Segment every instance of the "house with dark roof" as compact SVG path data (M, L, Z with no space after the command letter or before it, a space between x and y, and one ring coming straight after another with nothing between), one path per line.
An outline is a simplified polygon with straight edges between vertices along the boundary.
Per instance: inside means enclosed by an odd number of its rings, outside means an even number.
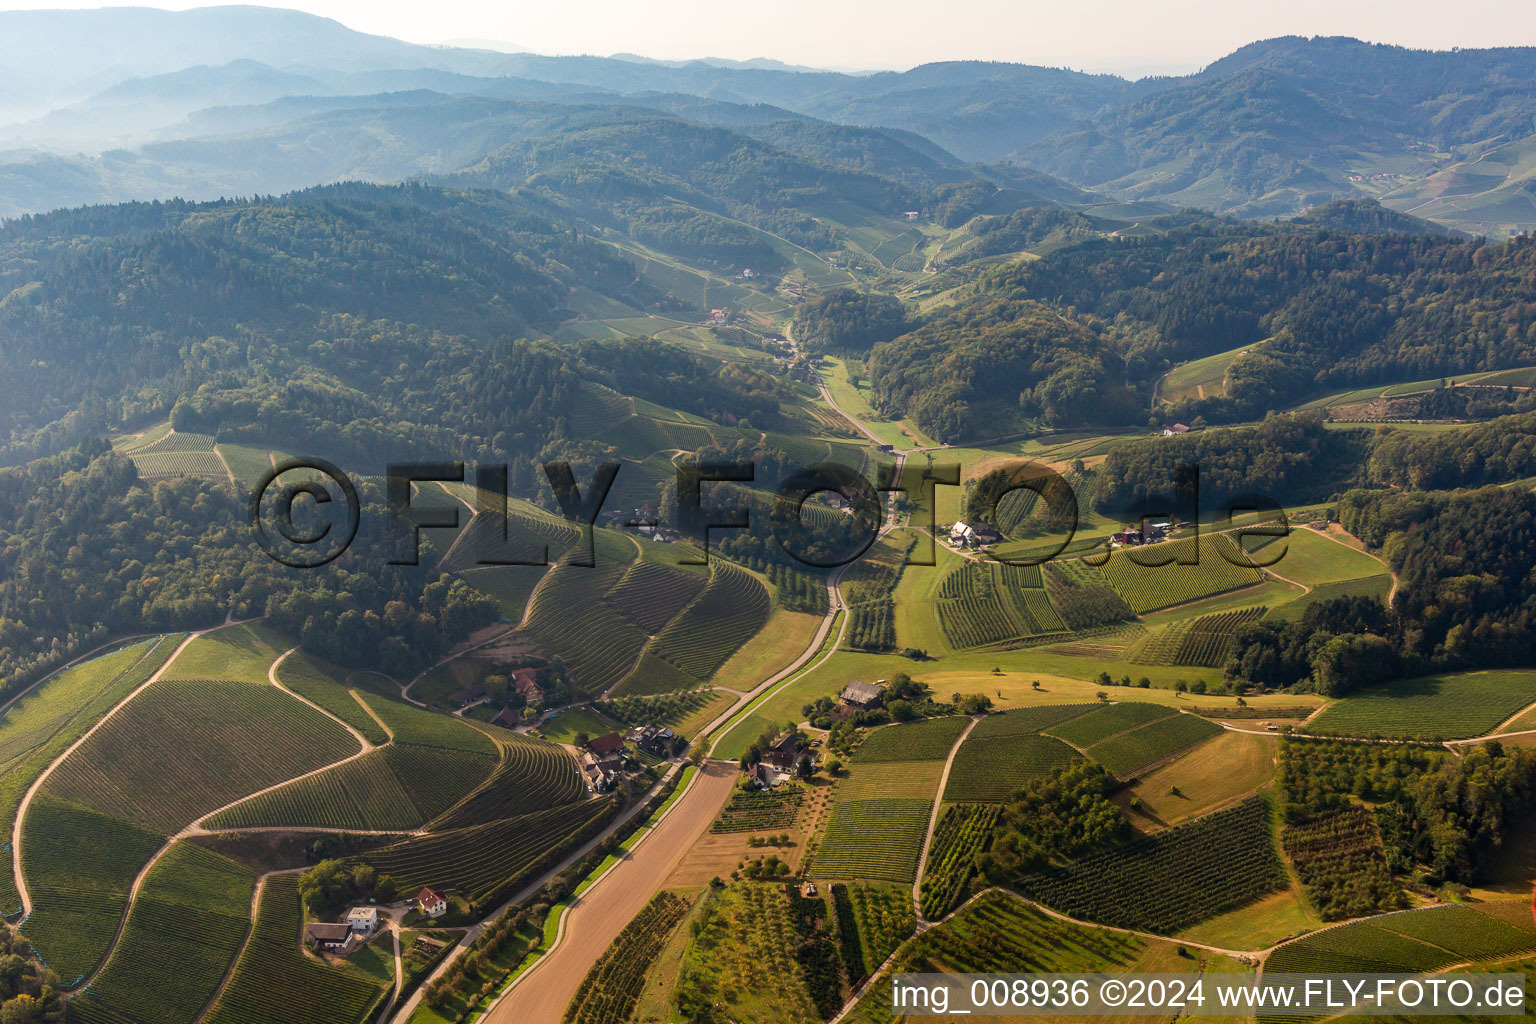
M491 724L508 729L517 729L522 723L521 713L503 707L491 721Z
M1187 425L1182 423L1174 423L1163 427L1163 436L1178 436L1189 432L1191 428Z
M347 955L356 948L356 937L351 927L346 923L313 922L305 927L304 942L318 951Z
M624 739L618 732L612 732L589 740L588 747L593 753L603 755L615 753L624 750Z
M873 708L879 704L883 690L881 686L851 679L840 695L840 701L845 705L862 709Z

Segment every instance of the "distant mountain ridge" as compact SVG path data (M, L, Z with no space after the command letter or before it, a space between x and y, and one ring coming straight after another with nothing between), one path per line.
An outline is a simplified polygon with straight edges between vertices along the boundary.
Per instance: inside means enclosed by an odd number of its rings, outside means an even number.
M1258 218L1288 217L1333 200L1373 198L1392 208L1468 231L1496 235L1536 228L1536 47L1426 52L1338 37L1282 37L1245 45L1193 75L1138 80L1008 63L950 60L896 72L850 74L784 65L770 59L659 61L633 55L560 57L414 44L353 31L337 22L293 11L236 5L173 13L148 9L0 12L0 35L13 45L0 77L0 105L12 122L1 126L0 214L39 209L93 195L100 201L158 195L177 180L218 184L206 175L154 162L169 152L145 146L249 135L248 147L295 135L305 121L337 112L432 105L422 90L446 96L653 107L696 122L727 126L790 148L825 130L787 125L827 123L884 133L858 142L845 134L839 154L820 141L818 158L894 177L913 174L919 152L934 162L919 177L934 181L966 164L1010 164L1122 200L1160 202ZM441 132L385 139L396 158L354 161L366 177L369 166L457 171L433 149ZM112 149L134 154L133 174L102 167ZM285 188L334 179L294 181L291 176L252 187ZM65 170L52 191L44 167Z

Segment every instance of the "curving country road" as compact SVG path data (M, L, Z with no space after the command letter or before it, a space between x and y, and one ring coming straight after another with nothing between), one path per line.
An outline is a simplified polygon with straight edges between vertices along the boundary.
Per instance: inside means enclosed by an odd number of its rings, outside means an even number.
M493 1004L482 1019L488 1024L558 1024L586 974L622 930L637 915L708 828L730 796L738 775L734 765L709 761L656 826L636 846L573 904L563 919L556 945Z

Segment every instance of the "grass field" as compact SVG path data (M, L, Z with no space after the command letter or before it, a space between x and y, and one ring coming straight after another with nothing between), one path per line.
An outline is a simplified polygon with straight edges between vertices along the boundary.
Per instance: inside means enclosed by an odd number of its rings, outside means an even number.
M194 1019L212 997L239 952L250 924L250 905L255 876L250 870L193 844L177 843L151 870L128 918L124 932L101 974L91 984L87 997L71 1001L71 1018L89 1024L117 1024L125 1018L150 1024L181 1024Z
M1285 538L1273 542L1286 544L1285 554L1272 566L1272 571L1290 580L1308 587L1378 576L1388 571L1384 563L1365 552L1325 537L1310 529L1295 529ZM1263 560L1274 556L1271 547L1267 545L1255 555Z
M810 645L822 617L775 607L772 611L763 629L746 644L728 658L714 676L714 685L745 692L789 665Z
M1275 777L1278 739L1274 736L1235 732L1224 732L1180 758L1140 776L1129 788L1114 797L1136 825L1144 830L1180 823L1255 792ZM1129 807L1132 796L1138 801L1138 808Z
M1338 700L1306 726L1307 731L1321 735L1398 738L1463 739L1488 733L1536 699L1536 670L1506 670L1451 674L1387 683Z
M1277 942L1320 927L1323 922L1309 907L1294 888L1289 888L1232 911L1217 916L1177 933L1176 937L1229 949L1263 949Z
M234 972L204 1020L209 1024L355 1024L382 994L378 980L351 966L335 967L303 954L297 942L303 914L297 888L297 874L268 876L263 886L254 928L237 961Z

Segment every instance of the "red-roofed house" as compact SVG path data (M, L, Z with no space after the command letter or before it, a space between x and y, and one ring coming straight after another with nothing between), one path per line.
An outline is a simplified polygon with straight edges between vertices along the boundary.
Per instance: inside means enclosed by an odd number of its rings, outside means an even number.
M447 899L440 893L430 888L423 888L416 898L416 902L422 913L430 918L437 918L442 916L448 909Z

